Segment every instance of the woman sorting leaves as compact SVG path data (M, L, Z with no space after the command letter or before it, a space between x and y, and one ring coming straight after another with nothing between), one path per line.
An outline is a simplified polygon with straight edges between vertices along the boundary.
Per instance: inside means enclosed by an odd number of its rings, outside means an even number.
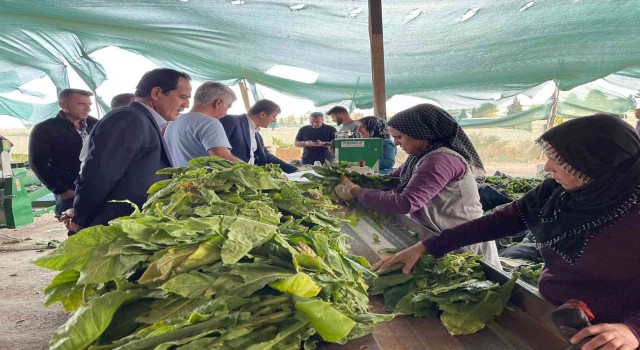
M544 169L554 175L519 200L492 214L444 231L440 236L427 239L375 265L380 271L399 263L405 263L403 272L409 273L420 256L426 253L439 257L461 246L504 237L527 229L531 229L546 265L539 280L539 291L552 303L561 304L571 299L583 300L592 311L598 324L584 328L570 340L575 344L590 336L596 335L582 346L582 350L605 349L629 350L638 348L640 335L640 258L638 251L640 245L640 140L631 126L615 116L594 115L565 122L544 133L538 140L548 156Z
M385 175L390 173L393 169L397 150L392 140L391 142L389 131L383 119L372 116L367 116L356 121L357 131L362 138L383 138L383 145L382 154L379 165L379 173Z
M433 105L427 104L420 104L397 114L389 120L388 127L396 145L400 146L409 156L405 163L389 175L393 177L399 177L400 183L393 191L385 191L362 188L346 177L340 185L336 186L336 192L342 199L349 200L355 198L365 206L384 213L393 214L409 214L424 226L437 233L479 217L483 214L474 175L484 172L483 165L475 149L465 133L447 112ZM484 242L468 247L490 263L500 268L497 250L494 242Z

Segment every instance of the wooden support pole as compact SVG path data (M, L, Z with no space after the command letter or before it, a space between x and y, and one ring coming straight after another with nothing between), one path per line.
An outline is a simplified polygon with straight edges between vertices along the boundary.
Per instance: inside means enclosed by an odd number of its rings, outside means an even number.
M554 81L555 87L555 89L554 94L552 98L552 103L549 114L548 118L547 123L545 126L544 131L545 132L554 126L556 115L557 107L559 103L559 89L556 83ZM545 150L541 150L539 157L542 160L546 158Z
M555 90L552 99L553 100L549 115L545 129L545 131L546 131L553 127L555 122L557 107L559 103L559 89L556 83L555 86Z
M245 106L246 112L248 112L250 108L249 96L248 93L245 81L246 80L242 79L239 84L240 89L243 100Z
M384 57L383 27L382 20L382 9L381 0L369 0L369 28L371 52L373 95L374 115L387 120L386 111L386 95L385 80Z

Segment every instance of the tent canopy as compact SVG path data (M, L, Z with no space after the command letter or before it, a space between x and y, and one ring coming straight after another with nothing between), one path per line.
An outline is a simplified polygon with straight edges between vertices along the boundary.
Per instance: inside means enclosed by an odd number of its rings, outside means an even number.
M232 81L242 79L294 96L311 99L317 106L348 99L361 109L372 106L372 86L367 1L357 0L144 0L128 1L70 0L4 0L0 5L0 94L14 91L31 80L47 75L58 89L69 88L68 69L73 69L92 90L106 79L105 69L89 55L107 46L114 46L143 55L158 65L186 71L196 80ZM457 108L494 97L507 98L551 80L562 90L568 90L603 77L637 91L640 76L639 7L636 0L623 0L391 0L382 2L387 96L402 94L428 98L438 101L448 108ZM45 110L55 114L56 105L34 105L0 97L0 114L13 115L32 122L46 118ZM302 68L319 74L314 83L302 82L266 74L276 64ZM627 97L623 97L626 108L634 102Z

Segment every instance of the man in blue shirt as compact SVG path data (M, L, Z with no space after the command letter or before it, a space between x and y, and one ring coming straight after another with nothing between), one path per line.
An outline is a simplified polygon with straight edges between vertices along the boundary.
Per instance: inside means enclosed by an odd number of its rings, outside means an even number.
M194 97L194 105L190 112L182 115L174 122L169 123L165 131L164 138L169 150L170 157L174 166L186 166L191 159L204 156L215 155L234 162L242 162L230 153L231 146L222 125L218 119L223 117L236 99L235 93L229 87L217 82L206 82L196 90Z

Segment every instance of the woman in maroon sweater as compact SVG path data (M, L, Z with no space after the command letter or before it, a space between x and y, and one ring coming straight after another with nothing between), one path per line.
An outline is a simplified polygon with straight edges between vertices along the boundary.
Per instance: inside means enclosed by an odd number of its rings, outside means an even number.
M531 230L546 264L539 282L540 292L552 303L561 304L570 299L580 299L590 307L598 324L585 328L571 339L574 344L591 335L596 336L581 348L585 350L602 349L630 350L639 347L640 332L640 140L632 127L616 116L596 115L568 121L544 133L538 140L549 158L544 169L554 175L519 200L494 213L444 231L439 236L429 238L391 257L379 262L375 267L380 271L399 263L405 263L403 271L407 274L422 254L428 253L439 257L461 246L508 236L526 229Z

